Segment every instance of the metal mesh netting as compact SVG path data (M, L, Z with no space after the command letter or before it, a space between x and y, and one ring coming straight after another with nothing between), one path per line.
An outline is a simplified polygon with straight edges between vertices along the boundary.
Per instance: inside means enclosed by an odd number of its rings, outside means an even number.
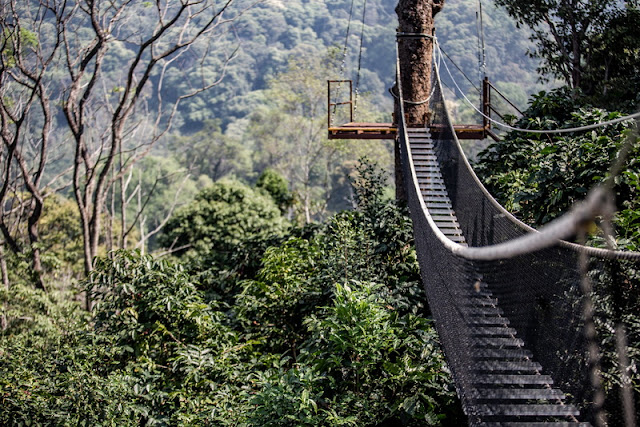
M407 130L401 122L399 128L403 172L421 270L430 305L462 403L471 423L522 421L535 422L555 420L602 423L600 406L605 408L610 425L624 425L620 382L625 382L620 373L613 328L624 321L632 343L637 338L634 334L638 329L633 316L638 310L637 265L624 261L588 258L589 278L595 290L586 301L583 290L584 278L579 266L580 253L574 248L560 244L518 256L490 261L473 261L456 254L443 240L425 208L413 163ZM484 189L469 166L453 130L446 111L439 80L434 78L434 89L430 103L433 146L453 210L468 244L473 247L504 243L527 233L526 227L501 208ZM555 409L557 417L538 409L543 406L529 405L527 417L505 405L497 412L487 408L487 396L501 396L506 386L505 401L513 407L539 400L535 393L526 396L522 391L526 386L518 381L517 374L531 381L548 376L553 380L542 386L561 390L566 395L557 402L561 407L572 405L581 411L579 415ZM592 374L598 372L589 356L589 341L585 336L585 302L593 300L595 307L596 341L601 356L604 402L600 405ZM477 303L476 296L487 296L483 301L494 301L499 313L513 331L510 337L494 338L490 346L479 345L478 331L491 322L492 317L477 317L485 309L484 302ZM540 369L526 375L519 372L513 361L510 368L507 361L523 359L539 364ZM499 366L500 384L487 376L491 366ZM637 385L639 380L632 361L638 355L631 349L631 380ZM507 365L493 362L497 356L506 359ZM519 392L523 399L513 398Z

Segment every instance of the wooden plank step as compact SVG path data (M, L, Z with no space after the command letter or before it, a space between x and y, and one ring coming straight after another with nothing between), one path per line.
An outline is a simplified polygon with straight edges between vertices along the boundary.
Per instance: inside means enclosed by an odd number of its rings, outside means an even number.
M454 236L447 236L449 239L457 243L463 244L463 242L466 246L466 241L464 238L464 236L456 235Z
M522 371L537 372L543 369L539 363L530 361L483 361L473 365L473 369L479 371L489 371L493 372L502 371L500 372L509 371Z
M420 183L436 183L444 185L445 183L441 175L434 174L433 172L427 171L417 171L417 176L419 180Z
M524 346L524 342L521 338L503 337L474 337L470 338L471 344L474 348L501 348L516 347L516 348Z
M465 319L468 326L469 325L509 325L510 322L508 318L502 317L472 317Z
M531 358L532 354L529 350L523 349L478 349L473 351L472 356L475 360L493 359L508 360L514 360Z
M563 421L556 421L534 422L512 422L514 421L506 422L483 422L476 425L479 427L593 427L590 423L581 422Z
M442 199L440 200L425 200L426 207L430 210L431 209L450 209L452 208L450 200Z
M474 379L475 384L505 385L550 385L554 383L551 377L547 375L513 375L491 374L485 374L481 375L477 375Z
M439 167L435 165L432 161L428 160L424 160L420 159L421 160L414 161L414 168L419 176L421 174L423 175L428 174L441 179L443 178L442 174L439 170Z
M459 224L450 220L438 220L438 218L443 218L441 217L436 217L435 216L434 221L438 227L444 231L445 230L454 230L457 232L452 234L461 234L461 232Z
M485 306L495 306L497 300L491 292L485 292L483 291L477 292L473 290L469 290L468 292L462 294L462 296L468 300L470 299L475 302L481 303Z
M429 192L425 191L421 191L423 199L425 202L436 203L443 205L451 206L452 208L451 201L447 196L443 195L434 195Z
M495 298L468 298L463 302L464 306L497 306L498 302L499 301Z
M503 310L497 307L466 307L461 310L464 314L475 315L483 315L496 316L500 316L504 314Z
M433 209L428 209L429 213L432 217L451 218L455 219L456 218L455 213L454 211L450 209L438 208L431 208Z
M522 389L506 388L482 388L478 389L474 389L471 393L472 398L479 400L563 400L567 397L561 390L548 388L526 388Z
M425 192L427 196L434 197L444 197L448 198L448 192L445 190L435 190L426 189L422 190L423 195Z
M430 174L428 175L419 176L419 184L423 185L426 184L430 184L447 185L444 181L441 176L437 176L432 174L429 172L423 172L423 174Z
M496 404L492 405L488 404L486 405L479 405L475 408L478 415L485 416L538 416L542 417L561 416L576 416L580 414L578 410L573 405L534 404Z
M444 184L432 181L426 180L421 182L421 187L423 187L424 185L425 190L430 191L445 191L446 193L447 188Z
M481 289L478 290L474 289L468 289L469 293L465 295L476 297L493 297L494 294L490 291L485 290Z
M431 165L427 163L416 165L414 162L414 169L416 169L417 174L427 174L435 179L443 179L443 178L442 174Z
M506 327L502 326L476 326L470 328L471 334L477 336L506 336L510 337L516 335L517 331L513 328Z
M428 194L423 193L422 195L425 202L428 202L433 204L437 204L441 205L438 207L441 207L445 205L448 206L452 206L449 198L444 196L438 195L439 196ZM427 205L428 209L430 207L428 203Z

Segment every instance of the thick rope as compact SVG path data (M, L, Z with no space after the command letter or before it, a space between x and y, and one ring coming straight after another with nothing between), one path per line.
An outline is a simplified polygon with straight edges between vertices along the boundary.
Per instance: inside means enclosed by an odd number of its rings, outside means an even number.
M515 239L499 244L480 247L465 247L454 242L445 236L432 219L422 197L418 197L425 216L430 226L441 242L452 252L468 260L497 260L511 258L560 244L578 252L601 258L640 261L640 252L620 251L588 247L568 242L564 240L577 234L585 224L587 224L600 215L610 212L610 194L601 187L597 187L590 191L585 201L574 205L571 211L537 231L518 220L501 206L487 191L471 170L480 190L484 192L494 204L518 225L532 232ZM411 156L408 136L403 114L401 114L403 138L407 143L405 147L409 152L409 159L414 191L419 191L417 177ZM398 96L403 100L398 59L397 84L399 91ZM435 69L438 84L441 84L437 65ZM401 111L404 103L400 101ZM463 157L469 168L468 160Z

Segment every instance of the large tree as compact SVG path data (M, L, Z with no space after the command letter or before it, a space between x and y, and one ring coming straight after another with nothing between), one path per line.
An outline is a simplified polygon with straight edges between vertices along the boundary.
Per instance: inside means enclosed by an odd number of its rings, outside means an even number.
M637 0L618 1L614 0L496 0L497 4L505 7L509 14L516 19L519 24L529 26L533 31L531 38L536 44L536 48L530 54L543 60L538 70L546 80L552 77L561 78L567 86L593 95L597 89L604 97L610 85L609 81L621 73L626 73L628 79L637 74L637 69L626 64L635 63L640 56L638 33L635 24L629 25L638 15L638 5Z
M45 179L45 171L51 151L51 136L54 119L51 88L46 80L62 42L60 32L51 30L47 24L52 10L45 2L32 8L28 17L22 16L25 11L24 4L16 0L0 2L0 168L2 175L0 179L0 227L1 235L0 246L6 245L16 254L28 252L32 260L33 281L38 288L45 290L42 274L39 225L43 210L45 196L55 183L55 176L48 183ZM3 277L7 278L4 256L0 249L0 262L3 266ZM7 288L9 281L3 280Z

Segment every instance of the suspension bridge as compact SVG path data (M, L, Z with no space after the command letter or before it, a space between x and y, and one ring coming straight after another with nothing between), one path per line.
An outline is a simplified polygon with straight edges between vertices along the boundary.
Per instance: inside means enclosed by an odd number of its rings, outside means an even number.
M616 272L628 265L638 268L640 254L592 248L565 241L583 234L585 225L598 216L606 216L610 206L601 189L594 191L589 200L541 232L534 230L516 219L491 196L476 176L462 150L458 137L466 134L451 123L443 98L438 61L434 61L429 101L430 121L421 127L408 127L405 118L399 60L395 94L399 108L393 124L357 123L352 120L344 126L333 126L329 118L329 138L398 138L404 185L414 229L415 242L423 280L434 319L462 406L472 426L566 426L635 425L636 408L633 403L626 349L608 339L609 349L601 348L595 333L594 299L616 304ZM602 367L602 352L617 353L615 371L620 383L615 393L603 387L603 371L612 376L610 366ZM481 113L486 120L477 131L487 136L490 107L485 103ZM613 401L620 409L612 420L608 420L605 407ZM612 331L621 323L615 315L601 321ZM329 100L329 107L340 105ZM638 113L625 119L637 119Z

